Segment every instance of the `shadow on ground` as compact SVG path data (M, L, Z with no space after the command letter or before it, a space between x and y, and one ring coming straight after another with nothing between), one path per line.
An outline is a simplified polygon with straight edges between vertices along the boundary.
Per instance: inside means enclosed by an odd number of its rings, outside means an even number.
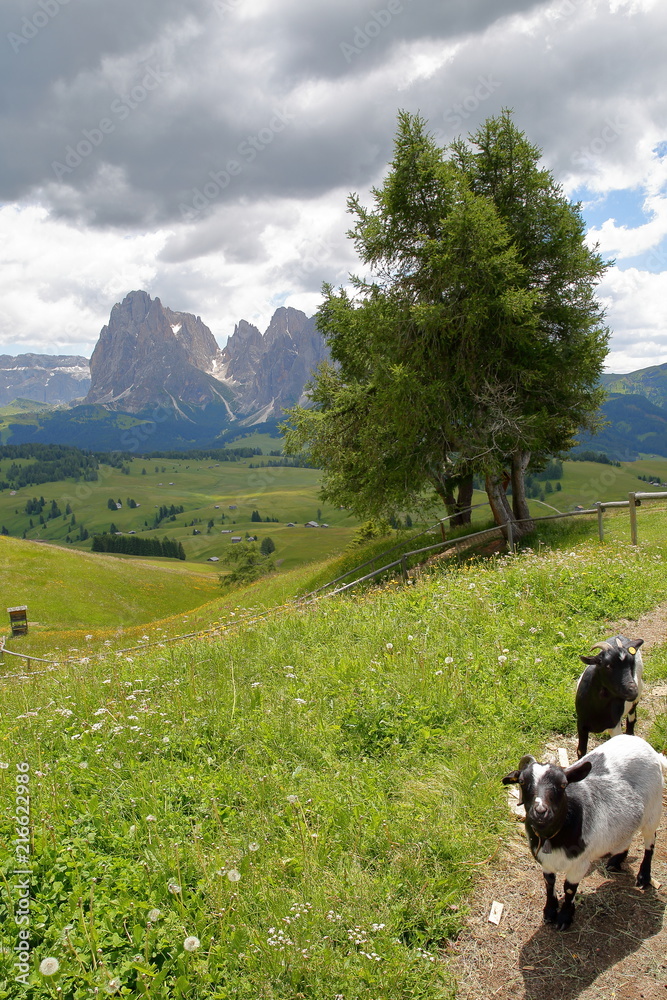
M628 870L608 878L599 885L596 891L585 896L579 901L572 928L560 933L545 923L524 943L519 952L519 968L524 978L524 1000L575 1000L603 973L637 951L650 938L662 931L666 901L651 888L645 891L637 889L634 885L635 873ZM667 990L662 986L660 995L667 997ZM619 996L631 996L620 988Z

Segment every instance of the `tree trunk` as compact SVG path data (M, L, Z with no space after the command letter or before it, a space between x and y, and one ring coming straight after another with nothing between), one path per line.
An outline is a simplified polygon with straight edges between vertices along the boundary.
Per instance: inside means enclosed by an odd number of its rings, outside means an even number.
M432 483L437 494L441 499L445 507L450 518L450 524L455 523L455 518L457 514L457 504L453 490L452 481L439 472L434 472L431 476Z
M522 523L518 526L521 534L525 534L533 530L534 526L530 513L525 492L525 472L530 459L531 452L519 450L512 455L511 477L512 491L512 505L515 518Z
M470 507L472 502L473 490L473 476L471 472L460 480L458 490L458 497L456 503L456 509L457 513L451 523L458 525L467 525L471 523L471 512Z
M511 524L512 535L515 540L521 533L511 508L505 491L506 487L503 482L503 473L487 473L485 481L485 487L495 522L498 526L502 527L505 538L509 541L509 533L508 525Z

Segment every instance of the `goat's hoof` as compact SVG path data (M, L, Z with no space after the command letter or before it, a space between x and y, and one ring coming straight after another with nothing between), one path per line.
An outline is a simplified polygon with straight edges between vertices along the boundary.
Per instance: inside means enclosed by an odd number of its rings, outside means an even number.
M651 876L639 872L636 879L636 887L643 889L647 889L651 884Z
M553 924L557 922L558 916L558 911L555 907L553 908L545 908L543 911L543 918L545 923Z

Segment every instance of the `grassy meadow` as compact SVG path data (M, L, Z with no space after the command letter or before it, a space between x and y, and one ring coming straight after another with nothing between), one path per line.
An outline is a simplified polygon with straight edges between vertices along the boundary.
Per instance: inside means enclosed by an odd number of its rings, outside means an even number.
M599 544L594 520L550 524L519 555L433 565L410 587L393 583L284 610L215 635L123 653L99 652L43 674L2 681L0 705L0 941L0 998L81 998L96 995L207 1000L307 998L313 1000L440 1000L457 996L446 956L466 918L466 903L478 873L494 860L511 828L501 776L527 751L539 755L550 734L574 732L573 692L582 653L620 617L635 617L667 598L666 511L659 504L641 509L639 547L628 544L627 514L609 513L607 540ZM280 596L276 579L235 594L238 618ZM645 657L648 681L667 677L667 650L660 646ZM26 915L31 953L19 988L19 926ZM27 808L30 814L29 877L16 872L27 859L13 847L22 841ZM282 576L305 587L314 567ZM652 739L663 750L664 720L658 720ZM58 961L53 976L38 970L45 958ZM20 896L26 876L30 883L29 909Z

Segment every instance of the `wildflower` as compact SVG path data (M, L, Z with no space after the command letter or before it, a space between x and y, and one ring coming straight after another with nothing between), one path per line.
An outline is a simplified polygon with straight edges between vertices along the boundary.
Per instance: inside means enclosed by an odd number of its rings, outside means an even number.
M147 822L155 822L157 821L157 817L152 814L148 814L145 818Z
M386 648L388 652L392 652L394 647L393 648L393 643L389 642L387 643L386 644Z
M195 936L189 936L184 939L183 945L184 949L189 952L193 952L197 950L200 946L200 940Z
M177 883L173 882L168 882L168 891L173 894L176 895L181 893L181 887Z
M257 681L253 682L252 681L251 688L255 688L261 686L261 682Z
M234 883L238 882L241 878L240 872L236 869L230 869L227 873L227 877L230 882Z
M83 761L79 762L79 767L83 769L85 769L89 766L88 765L87 761Z
M300 698L296 698L294 699L297 704L301 704L304 705L307 703L305 699Z
M256 842L250 842L248 846L248 850L252 852L255 852L259 850L259 844Z
M498 658L498 662L501 663L505 662L507 660L507 656L503 655L499 655Z
M452 657L450 656L444 658L446 659L444 660L445 664L452 664L454 661Z
M56 974L59 968L59 961L54 957L46 957L40 962L39 969L40 973L45 976L51 976Z
M0 769L8 769L9 767L9 763L1 762L0 763Z
M288 795L287 797L287 801L291 804L296 804L298 801L298 796L294 795Z
M121 986L121 981L119 977L115 977L109 981L105 988L107 993L114 993L118 992Z
M92 714L95 716L99 716L103 714L108 713L108 709L104 707L100 707Z
M442 670L438 670L436 671L435 672L435 676L440 676L444 673L443 672Z
M147 920L152 923L154 923L158 920L161 915L161 911L157 908L153 908L148 912L147 916Z

